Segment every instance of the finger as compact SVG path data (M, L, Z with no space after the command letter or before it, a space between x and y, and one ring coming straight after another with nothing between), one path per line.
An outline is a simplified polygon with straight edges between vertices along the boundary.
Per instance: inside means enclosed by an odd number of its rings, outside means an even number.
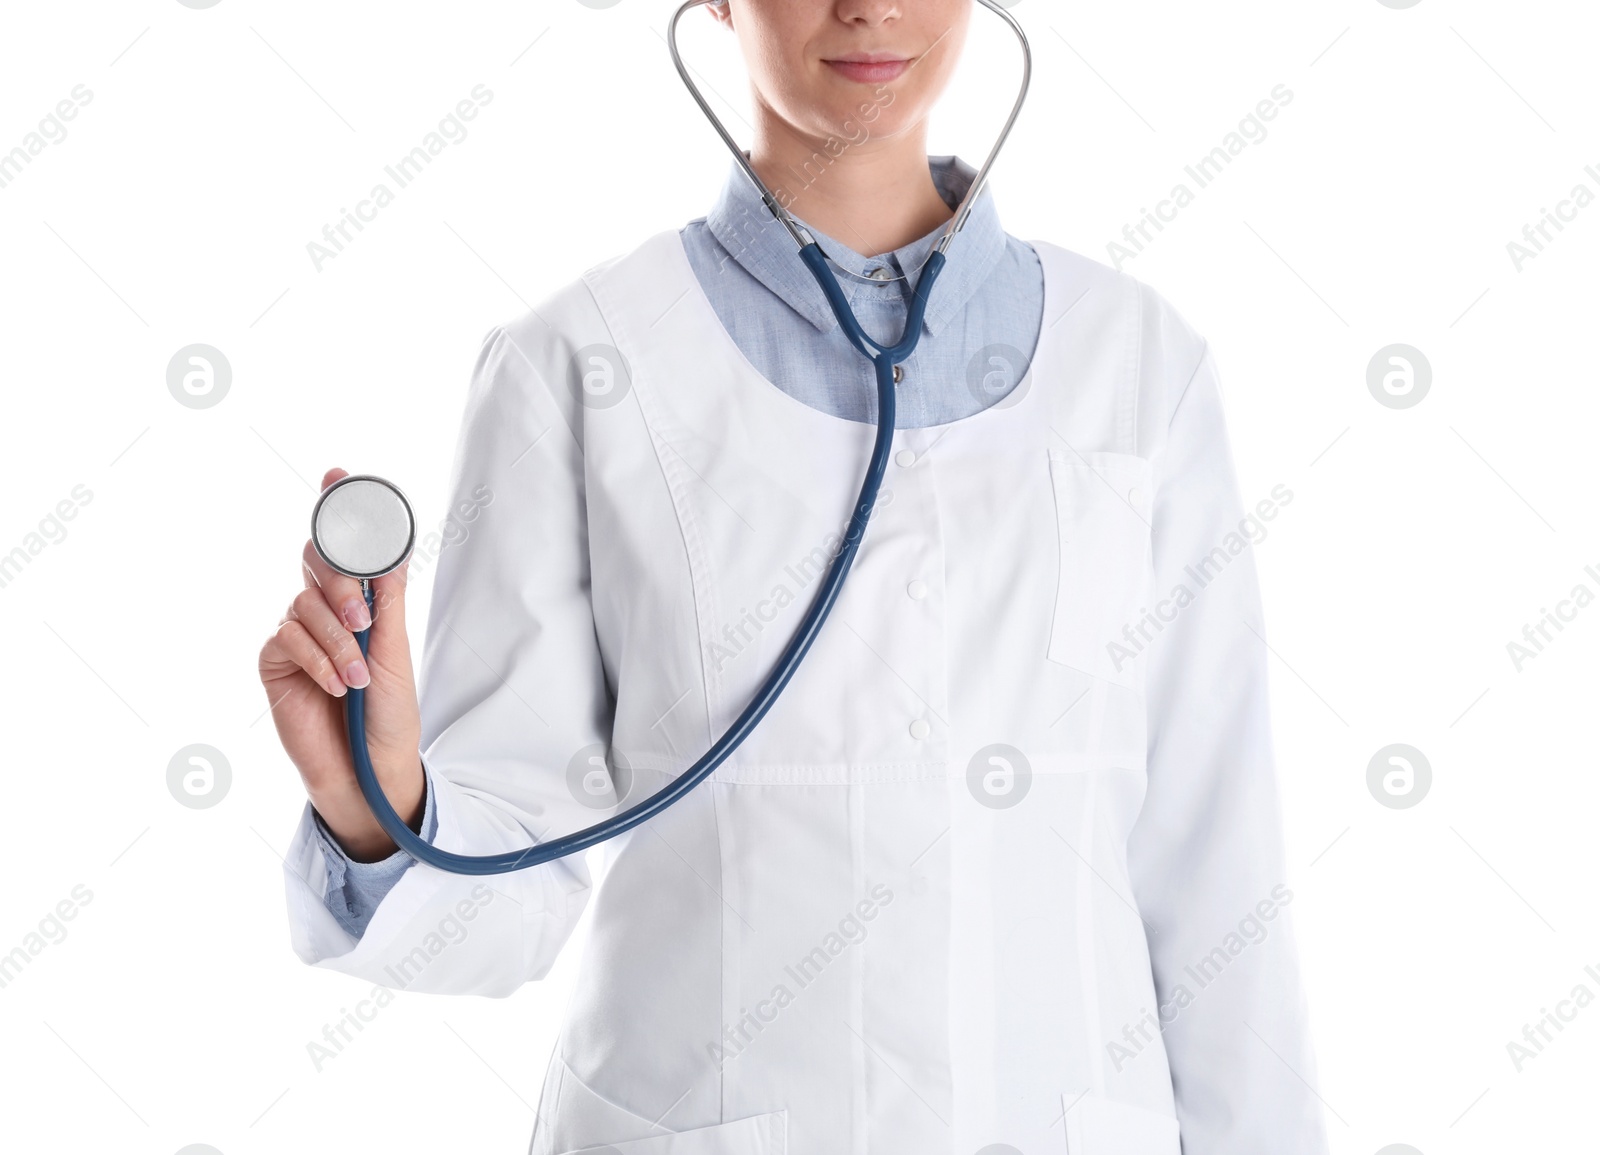
M335 616L321 589L305 589L295 599L291 608L292 614L325 653L345 685L357 688L365 687L370 682L370 675L355 637Z
M333 467L326 471L322 480L321 487L324 491L335 482L349 476L348 471L338 467Z
M288 663L298 667L334 697L341 697L348 691L326 652L306 630L301 622L290 618L285 620L263 648L260 660L263 668Z
M307 539L302 552L303 568L309 572L329 605L335 608L338 618L347 629L354 631L365 629L371 624L371 618L362 594L359 580L334 571L318 554L311 540Z

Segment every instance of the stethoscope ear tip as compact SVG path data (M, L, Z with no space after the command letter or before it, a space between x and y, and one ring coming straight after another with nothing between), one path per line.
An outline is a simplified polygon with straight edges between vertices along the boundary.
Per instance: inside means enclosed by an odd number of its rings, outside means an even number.
M318 556L335 571L349 577L365 580L376 579L399 568L409 557L415 542L416 524L411 505L397 485L376 475L350 475L331 484L319 497L312 512L311 539Z

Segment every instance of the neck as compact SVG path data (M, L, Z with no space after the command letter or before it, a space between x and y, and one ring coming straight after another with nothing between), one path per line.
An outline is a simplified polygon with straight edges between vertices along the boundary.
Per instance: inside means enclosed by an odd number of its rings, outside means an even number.
M791 214L868 258L891 252L928 234L954 215L935 188L927 160L925 125L892 139L870 139L854 144L834 143L835 157L824 147L828 141L801 134L762 104L750 157L752 167Z

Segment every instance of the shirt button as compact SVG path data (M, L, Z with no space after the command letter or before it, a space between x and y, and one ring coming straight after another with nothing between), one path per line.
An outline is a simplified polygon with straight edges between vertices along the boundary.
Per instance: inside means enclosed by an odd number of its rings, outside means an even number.
M924 739L929 735L931 728L928 722L925 719L917 718L910 724L909 731L913 738L919 740Z
M895 365L893 368L893 381L897 384L901 383L905 377L902 365Z
M917 455L912 449L903 449L897 452L894 459L897 465L904 467L910 467L917 461Z
M878 266L867 271L867 277L873 280L882 282L892 279L893 275L891 271L886 267Z
M928 587L925 581L919 579L915 579L907 585L907 593L909 597L915 600L919 600L925 597L928 592Z

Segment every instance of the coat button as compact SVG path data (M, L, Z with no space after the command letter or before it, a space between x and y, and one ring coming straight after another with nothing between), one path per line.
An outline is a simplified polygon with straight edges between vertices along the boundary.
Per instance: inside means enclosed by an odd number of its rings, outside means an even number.
M1129 502L1136 507L1140 505L1143 496L1141 488L1135 487L1129 490L1128 494Z
M919 600L925 597L928 592L928 587L925 581L918 579L914 579L907 585L907 592L908 596L915 600Z
M894 459L897 465L904 467L910 467L917 461L917 455L913 450L907 449L903 449L897 452Z
M910 724L909 731L913 738L919 740L924 739L929 735L931 728L928 722L925 719L917 718Z

